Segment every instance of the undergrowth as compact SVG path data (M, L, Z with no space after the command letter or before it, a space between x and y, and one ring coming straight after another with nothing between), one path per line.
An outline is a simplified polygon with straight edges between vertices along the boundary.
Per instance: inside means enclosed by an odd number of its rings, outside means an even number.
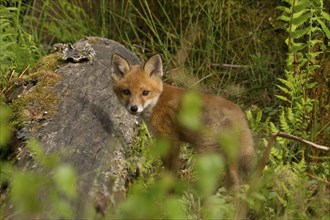
M288 34L286 42L288 48L286 61L285 78L277 78L280 82L277 86L282 92L276 96L283 101L279 117L279 129L287 132L324 145L329 145L330 135L329 113L326 109L330 106L324 102L324 95L317 96L316 94L323 86L326 81L318 76L321 74L330 75L323 70L322 63L329 62L329 47L330 31L327 25L330 21L330 16L323 10L323 0L316 1L287 1L287 5L278 7L282 11L282 15L278 18L284 22L284 27ZM309 162L319 161L319 159L314 160L325 155L320 152L316 152L314 149L306 148L301 149L301 146L293 144L285 140L280 140L281 145L286 151L286 156L289 152L288 162L305 160ZM321 84L321 88L317 87ZM324 112L320 112L321 108Z
M30 34L23 29L20 22L19 18L21 7L5 7L0 4L0 61L1 65L0 70L0 94L2 93L3 89L7 86L10 79L18 76L24 69L28 67L41 57L42 53L41 47L37 43Z

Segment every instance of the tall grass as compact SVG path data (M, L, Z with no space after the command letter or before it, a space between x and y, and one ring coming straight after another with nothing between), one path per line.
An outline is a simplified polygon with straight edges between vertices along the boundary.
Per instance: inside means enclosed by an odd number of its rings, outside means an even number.
M43 44L45 48L49 49L51 44L58 42L73 42L85 36L92 35L107 37L119 41L131 49L143 59L155 53L161 54L168 70L167 75L169 81L186 87L199 86L204 90L218 94L223 94L247 105L256 104L267 105L273 102L276 76L283 70L284 56L281 52L283 41L280 37L273 38L274 34L281 36L275 29L269 21L277 16L273 10L278 2L265 3L261 2L257 4L248 1L234 0L226 1L222 0L214 1L210 0L204 1L189 0L169 1L139 1L135 0L119 1L99 1L65 0L47 1L34 0L28 5L24 5L23 1L19 0L17 6L24 9L23 13L17 12L15 21L25 30L33 36L33 40L38 44ZM262 16L259 10L263 10ZM255 93L259 94L256 99Z
M181 1L171 2L159 1L129 1L128 6L131 10L131 16L128 21L134 34L133 38L127 35L125 39L128 45L138 45L138 48L130 48L143 57L148 56L153 53L161 53L168 67L168 76L169 80L187 87L198 85L207 86L203 89L219 94L231 95L235 98L246 97L245 102L262 104L269 103L275 88L275 80L278 73L282 72L284 58L281 52L281 38L276 38L271 49L269 43L275 39L271 36L275 34L274 28L269 23L269 19L276 18L271 6L260 3L259 8L265 8L266 15L260 17L258 8L254 4L237 1ZM256 99L248 94L255 92L263 95L263 99Z
M30 34L24 30L20 21L20 16L22 8L20 3L17 7L5 7L0 4L0 64L1 62L0 71L0 94L8 83L9 79L16 76L20 74L20 72L33 63L41 56L42 52L39 46L34 40Z

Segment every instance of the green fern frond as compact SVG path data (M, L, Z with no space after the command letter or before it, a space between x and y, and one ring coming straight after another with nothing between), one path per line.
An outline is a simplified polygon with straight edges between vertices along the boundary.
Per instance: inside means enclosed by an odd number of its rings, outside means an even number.
M276 9L286 13L289 14L291 13L291 9L287 7L283 6L279 6L277 7L276 8Z
M288 16L284 15L280 15L277 19L283 21L288 22L292 19Z
M309 83L305 86L309 89L312 89L316 87L319 83L317 82L311 82L313 83Z
M247 110L246 112L246 116L248 120L249 121L254 120L251 110Z
M287 121L285 116L285 112L282 110L279 118L281 129L284 131L289 131L290 129L290 128Z
M289 90L285 87L278 85L277 86L280 90L286 94L290 94ZM283 99L282 98L282 100L283 100Z
M295 87L295 86L292 81L286 80L287 79L278 78L279 81L286 86L289 90L293 90ZM289 95L289 92L285 92L288 93Z
M288 108L286 114L286 116L288 120L290 123L294 123L296 118L294 114L293 113L292 108Z
M263 113L262 111L258 111L256 118L257 123L258 122L262 122L261 121Z
M290 101L287 97L280 95L276 95L277 98L284 101L291 103L291 99Z
M302 25L308 21L310 20L313 15L311 12L306 12L308 13L303 14L303 11L300 15L300 13L296 13L293 15L292 24L298 27Z
M310 30L310 29L309 25L308 27L298 30L295 31L290 33L290 37L294 39L297 39L302 37L307 34Z
M10 24L9 20L1 18L0 19L0 30L3 30L9 26L10 26Z
M330 22L330 15L324 11L321 11L320 15L322 15L320 16L329 22Z
M271 155L277 159L281 161L282 161L283 155L282 157L283 153L282 155L282 150L277 148L273 147L271 151ZM280 142L281 142L281 140L277 141Z
M290 48L289 49L289 53L296 53L303 50L308 47L308 44L299 42L292 42L292 44Z
M330 30L328 26L319 18L317 18L317 21L320 25L325 35L329 40L330 38ZM328 22L330 22L329 20Z
M320 26L313 26L315 27L311 27L311 33L322 33L322 30ZM317 21L317 19L314 20L316 21L315 24Z
M298 66L301 68L305 67L305 66L309 60L305 57L301 57L299 58L299 62Z
M298 13L299 12L309 10L307 9L311 8L312 4L313 3L309 0L305 1L299 1L294 7L294 13Z

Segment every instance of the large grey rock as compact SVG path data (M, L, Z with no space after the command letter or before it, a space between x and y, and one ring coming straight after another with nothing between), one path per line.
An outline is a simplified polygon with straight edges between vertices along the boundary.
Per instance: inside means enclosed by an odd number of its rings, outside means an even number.
M95 52L95 56L93 60L76 63L68 63L55 71L63 76L60 81L55 87L56 92L60 100L56 113L49 119L44 122L40 129L35 132L34 136L39 137L47 153L57 152L65 162L69 163L77 170L79 177L79 196L78 203L74 205L77 209L77 218L81 214L83 215L86 205L94 201L96 195L101 195L106 197L110 201L114 203L124 197L125 191L125 180L127 173L125 166L125 150L133 144L137 134L138 122L133 116L129 115L126 111L118 102L115 95L112 91L110 72L111 58L112 54L116 53L128 59L130 63L135 64L141 63L137 57L131 52L119 43L107 39L95 37L89 37L79 41L73 45L73 48L78 47L82 47L88 43L91 45Z

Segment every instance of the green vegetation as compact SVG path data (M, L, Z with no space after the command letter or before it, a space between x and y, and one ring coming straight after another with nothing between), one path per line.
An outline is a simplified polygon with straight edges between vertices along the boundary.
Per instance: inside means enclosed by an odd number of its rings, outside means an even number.
M4 219L12 214L15 218L32 218L36 216L41 216L45 219L52 218L59 218L72 219L74 215L73 211L70 207L70 203L77 198L77 178L75 170L70 165L61 163L59 156L54 154L46 155L43 151L41 146L34 140L30 140L27 145L31 153L37 162L36 166L38 166L41 170L40 172L30 171L23 171L6 163L1 163L1 184L5 181L10 181L11 187L9 202L15 206L19 212L11 213L10 209L8 204L2 204L0 216ZM40 202L39 197L43 196L45 202Z
M228 96L247 109L247 115L252 129L256 134L257 149L260 157L266 147L271 133L280 130L323 145L330 146L330 100L329 96L330 58L330 18L329 14L330 2L321 0L248 1L238 0L139 1L135 0L121 1L85 1L81 0L31 1L28 5L22 0L0 0L0 147L1 154L10 140L12 128L35 118L43 117L42 105L56 105L57 98L54 94L45 96L43 89L57 82L58 77L46 70L44 66L56 67L55 57L48 56L38 63L38 59L48 51L53 42L73 42L85 36L94 35L106 37L119 41L144 59L155 53L160 53L166 66L166 81L186 87L196 87L210 93ZM246 215L249 219L328 219L330 215L330 170L329 153L279 137L273 148L261 179L253 179L235 195L223 188L216 190L217 174L223 173L223 160L215 155L203 156L195 155L188 146L183 146L181 159L184 163L179 178L162 172L159 156L167 152L158 152L159 146L168 146L167 140L153 140L143 124L133 151L127 160L129 172L137 175L129 182L127 198L114 207L109 206L105 212L105 218L134 219L215 219L234 218L241 204L245 202L249 206ZM77 199L77 175L69 165L61 163L57 155L45 155L38 143L32 140L27 145L36 161L39 171L22 171L9 161L1 161L0 180L0 219L12 217L60 218L71 219L75 214L70 204ZM197 129L200 125L198 120L200 101L193 92L186 95L184 111L180 113L180 122ZM27 82L40 81L38 88L21 99L13 100L9 106L5 102L10 87L22 81ZM24 99L37 99L41 102L23 111L19 106ZM92 205L82 214L89 218L104 218L93 211ZM1 188L9 183L9 189L5 193ZM41 205L37 198L42 195L45 200ZM248 193L251 185L256 186L254 191ZM16 117L11 121L10 112ZM15 210L11 209L9 204L14 204Z

